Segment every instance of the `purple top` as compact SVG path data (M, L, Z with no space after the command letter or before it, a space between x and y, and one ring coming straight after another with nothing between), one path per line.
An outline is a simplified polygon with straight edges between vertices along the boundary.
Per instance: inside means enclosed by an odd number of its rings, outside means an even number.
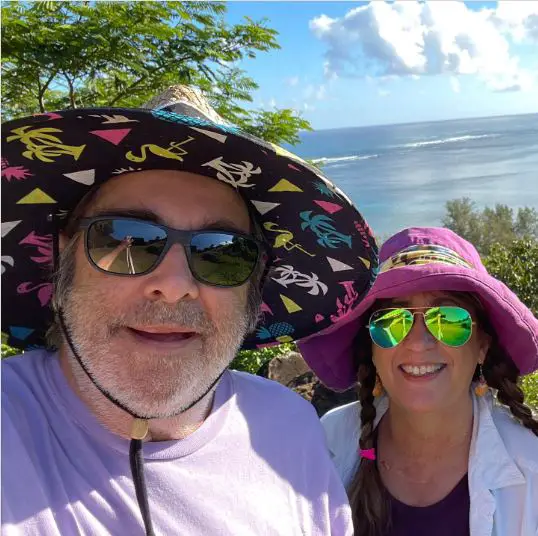
M385 536L470 536L469 521L470 502L467 473L450 493L442 500L432 505L424 507L409 506L392 497L390 499L392 511L392 528Z
M243 373L227 371L216 389L212 412L200 428L184 439L175 441L146 442L143 449L147 488L153 523L157 535L197 535L228 536L257 535L352 536L351 514L344 488L329 457L319 420L312 406L290 390L275 382ZM129 441L104 428L71 389L61 370L57 355L34 351L2 361L1 445L2 449L1 496L2 536L32 536L143 535L143 528L129 465Z

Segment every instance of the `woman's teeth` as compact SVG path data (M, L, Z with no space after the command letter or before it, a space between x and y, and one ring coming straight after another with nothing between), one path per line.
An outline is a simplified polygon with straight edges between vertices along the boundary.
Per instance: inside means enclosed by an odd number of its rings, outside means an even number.
M408 374L415 376L423 376L428 374L432 374L441 370L446 365L442 364L437 364L433 365L423 365L419 366L405 365L401 365L401 369Z

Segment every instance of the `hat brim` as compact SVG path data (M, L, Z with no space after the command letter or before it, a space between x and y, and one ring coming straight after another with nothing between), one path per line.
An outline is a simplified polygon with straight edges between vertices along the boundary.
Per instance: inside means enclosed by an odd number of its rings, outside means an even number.
M311 368L325 385L337 391L342 391L348 389L357 383L357 371L354 362L354 341L358 332L367 320L363 316L372 306L376 300L401 297L423 292L440 291L457 291L474 293L479 299L496 333L499 343L516 365L522 375L529 374L538 369L538 321L530 311L507 286L486 272L440 264L430 264L425 270L423 266L407 266L393 269L379 275L370 292L344 323L329 328L319 333L299 342L300 351Z
M2 331L8 334L10 344L23 349L43 345L45 330L53 318L49 305L52 292L50 281L53 224L48 217L51 213L69 213L88 191L119 175L150 169L174 169L211 177L232 186L254 207L274 257L274 266L264 288L262 314L258 328L244 341L243 348L254 348L306 337L339 321L355 309L372 284L377 263L377 247L366 222L347 196L323 176L321 171L287 151L230 127L202 119L163 111L100 108L71 110L37 115L4 123L2 131L2 280Z

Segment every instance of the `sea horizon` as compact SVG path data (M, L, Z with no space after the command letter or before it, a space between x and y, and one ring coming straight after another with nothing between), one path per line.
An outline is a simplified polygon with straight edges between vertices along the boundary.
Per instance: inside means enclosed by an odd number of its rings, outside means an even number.
M387 236L409 226L440 226L446 211L446 201L469 196L479 209L499 203L507 205L515 210L527 206L538 209L538 114L530 113L476 118L329 129L300 133L301 143L290 149L301 157L318 163L327 177L348 194L377 234Z

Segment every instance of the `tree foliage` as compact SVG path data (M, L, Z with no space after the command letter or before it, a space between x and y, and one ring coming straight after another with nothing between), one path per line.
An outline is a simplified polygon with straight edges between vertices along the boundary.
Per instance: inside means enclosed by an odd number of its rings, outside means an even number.
M487 207L480 211L469 197L447 201L446 206L446 213L442 224L473 244L482 255L487 255L495 243L508 247L514 240L525 239L538 240L538 212L535 208L527 207L521 208L516 212L508 206L503 204L496 204L494 208Z
M488 255L483 260L489 273L506 284L519 298L523 302L533 311L534 315L538 317L538 241L527 239L513 241L508 245L497 243L492 246Z
M255 350L244 350L239 352L231 365L232 369L256 374L258 371L265 363L278 356L293 351L298 351L296 345L292 343L285 343Z
M224 118L269 141L296 143L298 130L309 128L309 123L289 109L261 112L245 110L243 105L253 100L251 94L258 86L238 65L244 58L255 58L258 54L279 48L276 31L268 27L266 19L255 21L247 17L240 23L231 25L225 21L226 5L220 2L136 1L21 2L9 1L2 4L2 108L6 118L61 109L98 106L129 107L140 106L171 85L186 84L201 88Z

